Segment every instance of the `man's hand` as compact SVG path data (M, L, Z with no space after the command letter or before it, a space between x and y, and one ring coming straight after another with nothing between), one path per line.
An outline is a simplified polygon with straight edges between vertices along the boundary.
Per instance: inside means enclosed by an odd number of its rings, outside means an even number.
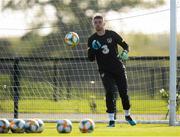
M124 50L123 49L122 53L119 53L117 57L121 60L124 61L128 60L128 51Z

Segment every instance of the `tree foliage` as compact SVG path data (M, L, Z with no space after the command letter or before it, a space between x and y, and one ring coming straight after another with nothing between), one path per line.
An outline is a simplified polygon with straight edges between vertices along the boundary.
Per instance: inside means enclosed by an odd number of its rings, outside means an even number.
M133 8L137 6L141 6L147 8L152 8L164 4L164 0L156 0L152 1L142 0L8 0L2 2L2 10L4 11L9 9L23 12L37 10L34 13L34 18L29 25L29 32L25 34L22 39L27 38L32 40L30 41L37 40L37 36L35 33L44 28L44 25L49 23L52 31L49 35L44 37L42 43L41 41L41 46L37 46L37 50L32 49L32 56L37 55L38 51L45 50L48 48L47 45L53 47L51 50L47 50L47 52L43 52L47 55L48 51L49 56L55 52L59 47L63 45L63 39L57 37L64 36L66 32L71 31L76 31L81 38L82 43L87 43L87 37L92 33L91 20L93 14L99 12L105 14L109 11L113 11L122 12L124 9ZM46 11L48 10L53 10L55 15L54 17L50 17L45 14L52 11ZM56 41L52 41L52 38L57 38ZM51 18L55 18L53 22L52 23ZM86 48L86 46L82 46L82 48ZM36 43L35 41L31 43Z

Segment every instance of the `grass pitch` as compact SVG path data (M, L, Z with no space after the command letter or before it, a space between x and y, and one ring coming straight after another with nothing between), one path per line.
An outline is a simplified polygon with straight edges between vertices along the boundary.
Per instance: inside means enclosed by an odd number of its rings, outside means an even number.
M59 136L68 137L74 136L79 137L86 137L84 136L93 137L91 136L101 137L105 136L106 137L114 137L127 136L125 137L132 136L142 136L140 137L149 136L147 137L154 136L161 136L165 137L180 136L180 126L172 127L167 126L169 125L161 124L139 124L135 126L131 126L127 124L116 124L116 127L112 128L110 128L106 127L106 124L102 123L96 123L96 126L94 132L90 133L81 133L78 128L78 123L73 123L73 129L71 133L67 134L63 133L64 134L59 134L56 130L56 124L54 123L45 123L45 131L44 129L43 133L38 134L36 133L32 133L26 134L28 133L20 134L14 134L10 133L6 134L0 134L0 137L12 136L25 137L23 136L34 137L61 137Z
M44 100L41 99L37 100L20 100L19 103L19 112L26 113L80 113L78 112L89 114L87 113L92 113L92 112L89 105L90 101L88 100L83 99L75 100L61 100L57 102L50 100ZM163 114L165 115L167 111L167 105L164 100L155 100L153 101L149 99L150 100L139 100L135 99L137 100L131 100L132 106L132 113L135 114ZM0 108L2 112L12 112L13 110L13 100L2 100L0 104ZM96 113L98 113L102 114L106 112L105 101L106 100L100 99L96 99L95 102L97 106L97 110ZM117 102L117 107L120 112L123 112L122 107L120 100L119 98ZM42 104L46 104L47 105L42 105ZM73 108L72 110L72 106L74 106Z

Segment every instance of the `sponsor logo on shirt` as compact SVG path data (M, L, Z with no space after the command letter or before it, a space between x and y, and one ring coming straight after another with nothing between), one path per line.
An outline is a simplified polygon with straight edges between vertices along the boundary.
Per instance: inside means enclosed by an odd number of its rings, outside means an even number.
M92 48L96 50L98 50L101 46L100 42L97 40L93 40L92 44Z

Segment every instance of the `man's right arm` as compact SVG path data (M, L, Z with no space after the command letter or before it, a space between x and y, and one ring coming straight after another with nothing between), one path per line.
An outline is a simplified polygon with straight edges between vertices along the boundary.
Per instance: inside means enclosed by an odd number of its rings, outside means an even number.
M91 42L89 38L88 40L88 58L90 61L94 61L95 59L95 53L94 49L91 48Z

